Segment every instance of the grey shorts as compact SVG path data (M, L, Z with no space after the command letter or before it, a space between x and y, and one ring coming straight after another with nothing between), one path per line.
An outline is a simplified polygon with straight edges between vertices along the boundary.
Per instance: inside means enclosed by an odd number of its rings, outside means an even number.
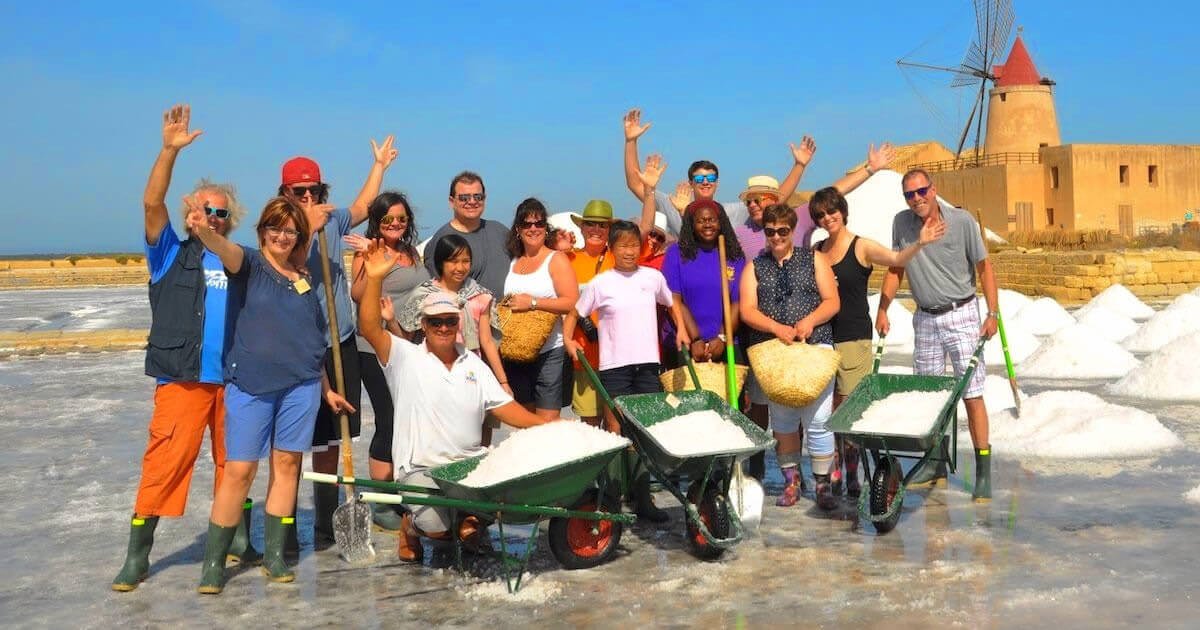
M536 409L548 409L557 411L562 408L562 383L566 356L564 348L560 346L543 352L532 363L521 363L504 361L504 370L515 400L522 404L532 403Z
M414 526L423 533L435 533L451 531L449 509L420 505L406 505L407 509L412 513ZM429 477L427 468L419 468L412 471L406 472L400 469L396 469L396 479L397 483L437 489L436 483Z

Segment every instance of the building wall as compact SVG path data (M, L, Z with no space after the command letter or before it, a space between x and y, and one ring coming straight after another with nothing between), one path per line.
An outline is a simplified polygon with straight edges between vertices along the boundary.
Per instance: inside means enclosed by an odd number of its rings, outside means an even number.
M1044 191L1042 166L1038 164L1007 164L933 173L939 195L956 206L968 209L973 213L977 210L981 213L984 226L1000 235L1016 229L1017 202L1027 202L1033 205L1034 228L1044 229Z
M1134 233L1143 228L1169 229L1172 225L1185 223L1185 212L1200 210L1200 145L1150 145L1075 144L1043 149L1042 158L1046 173L1046 204L1074 219L1064 227L1079 229L1109 229L1120 231L1120 205L1131 206ZM1059 188L1052 190L1051 169L1059 166ZM1151 183L1150 166L1156 167L1155 181ZM1121 182L1121 169L1126 166L1126 181Z
M1051 87L1042 85L1019 85L991 89L989 93L988 116L984 150L985 154L996 154L1010 152L1037 152L1041 146L1056 146L1061 144Z

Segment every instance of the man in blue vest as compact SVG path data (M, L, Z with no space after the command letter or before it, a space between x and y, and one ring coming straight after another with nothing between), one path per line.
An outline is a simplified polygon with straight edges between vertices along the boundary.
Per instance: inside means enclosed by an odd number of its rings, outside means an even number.
M172 227L165 201L175 160L179 152L203 132L189 130L190 108L179 104L163 114L163 146L153 166L143 197L146 253L150 274L149 294L152 316L144 372L157 379L154 409L149 425L149 440L142 462L142 473L133 514L125 563L111 585L114 591L132 591L147 576L154 531L160 517L178 517L183 515L193 469L207 427L215 469L214 488L220 484L225 461L223 359L226 331L227 280L221 261L189 235L182 242ZM201 180L191 195L203 203L210 227L224 235L233 229L244 214L232 186ZM250 544L248 533L250 505L249 500L228 556L229 561L256 563L261 557Z

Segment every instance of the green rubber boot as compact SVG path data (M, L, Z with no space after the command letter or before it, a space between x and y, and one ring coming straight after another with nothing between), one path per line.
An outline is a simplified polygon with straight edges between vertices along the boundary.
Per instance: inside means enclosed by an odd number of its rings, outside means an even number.
M975 449L976 478L972 496L973 500L977 502L985 502L990 501L991 497L990 466L990 444L987 449Z
M313 548L318 551L326 549L335 544L333 529L333 513L338 505L338 486L332 484L313 482L314 520Z
M125 563L112 583L112 590L122 592L133 591L148 575L149 562L148 558L153 542L153 534L160 518L156 516L152 517L139 518L135 514L132 519Z
M300 549L300 545L298 539L297 527L293 526L287 530L284 549L284 553L290 556L295 557L299 555ZM295 524L295 514L293 513L290 518L292 518Z
M940 461L927 460L919 464L919 469L907 484L908 488L919 487L939 486L945 484L948 475L946 462L950 459L946 438L940 444L940 454L936 456Z
M383 531L389 533L398 534L403 528L403 519L396 506L388 504L375 503L371 503L372 517L374 528L379 531Z
M295 578L294 574L284 561L284 547L288 529L295 529L295 518L290 516L281 517L265 513L265 547L262 568L263 572L271 582L292 582Z
M226 562L236 565L243 564L251 566L261 563L262 557L253 547L250 538L251 518L253 503L252 499L247 499L244 504L243 516L237 527L231 544L226 557Z
M218 594L222 592L225 582L224 572L226 555L238 526L223 527L210 522L206 541L201 580L197 590L200 594Z

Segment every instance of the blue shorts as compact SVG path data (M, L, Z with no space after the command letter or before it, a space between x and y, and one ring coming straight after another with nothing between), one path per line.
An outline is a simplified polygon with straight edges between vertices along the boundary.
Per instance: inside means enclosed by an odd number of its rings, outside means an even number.
M241 390L233 382L227 383L225 391L226 423L226 461L257 461L267 457L272 449L303 453L311 448L316 417L321 400L321 378L316 378L285 389L258 395L249 394Z

